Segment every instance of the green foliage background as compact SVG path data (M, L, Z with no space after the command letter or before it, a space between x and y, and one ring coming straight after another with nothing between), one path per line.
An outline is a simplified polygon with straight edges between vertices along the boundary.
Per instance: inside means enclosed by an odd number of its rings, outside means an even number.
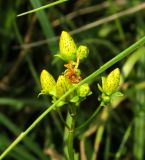
M119 0L115 1L111 0L87 0L69 1L47 9L20 17L16 17L17 14L45 5L55 1L37 0L24 1L16 0L9 0L7 4L5 1L0 1L0 96L0 152L4 151L6 147L42 113L51 102L51 98L37 98L40 88L39 77L41 70L45 68L56 78L64 71L63 62L54 58L54 54L59 53L58 42L59 36L62 30L69 31L78 44L84 44L88 46L90 50L90 54L86 62L81 65L82 73L84 78L93 72L103 64L125 49L145 35L145 19L144 12L145 4L143 0ZM99 160L120 159L130 159L143 160L145 155L145 139L144 137L145 129L145 47L137 49L133 54L116 64L104 73L105 74L117 67L121 68L122 76L120 88L125 97L114 100L110 114L105 107L89 126L83 129L76 135L75 142L75 149L83 160L83 155L87 160L96 156ZM61 122L57 113L53 111L44 119L35 128L24 140L13 149L5 159L9 160L31 160L40 159L44 160L57 158L58 159L65 159L65 155L63 149L63 134L64 126ZM96 108L99 103L97 99L100 93L97 88L97 83L101 81L101 77L91 84L93 94L81 104L77 124L83 123ZM63 116L66 117L66 105L62 110Z

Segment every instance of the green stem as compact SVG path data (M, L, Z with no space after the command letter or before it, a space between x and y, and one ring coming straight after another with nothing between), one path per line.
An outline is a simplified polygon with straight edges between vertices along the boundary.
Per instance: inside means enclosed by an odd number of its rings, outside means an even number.
M92 112L94 113L87 119L89 120L86 120L83 124L76 128L76 130L78 130L84 127L88 124L89 124L91 120L95 117L102 107L103 106L98 106L100 107L96 107L98 108L94 111L96 112Z
M105 128L104 123L104 121L99 127L97 130L95 139L95 143L94 146L95 144L94 148L94 152L92 157L91 160L93 160L97 159L99 148L101 143Z
M108 117L106 125L107 129L106 127L107 131L107 133L105 149L104 160L108 160L110 158L110 154L111 142L111 124L112 110L113 112L111 104L106 106L107 108L108 106Z
M64 151L65 159L69 160L67 159L69 159L68 150L68 144L67 143L68 139L68 135L69 133L67 128L65 126L64 133L64 138L63 136L64 144ZM69 127L70 129L72 118L69 113L69 110L67 113L66 119L66 123Z
M18 17L28 14L42 10L53 6L56 5L57 5L64 2L69 1L67 0L58 0L58 1L48 4L44 6L42 6L32 10L19 14L16 16Z
M72 119L71 122L71 127L68 131L68 147L67 145L68 149L69 160L74 160L74 150L73 146L74 136L75 129L76 115L76 106L72 106L71 104L70 108L70 112L71 110L70 115Z
M115 155L115 160L119 160L121 156L122 152L123 153L125 145L131 133L132 125L134 123L131 122L127 129L125 133L122 141L120 145L118 150Z
M68 130L68 147L67 145L68 149L69 160L74 160L74 151L73 147L74 133L74 128L72 128ZM72 123L74 121L72 118Z
M29 133L42 119L53 109L54 105L51 106L38 117L29 127L16 138L12 144L10 144L10 145L0 156L0 160L2 160L15 146Z
M97 78L96 77L102 73L107 69L113 65L127 56L140 47L145 44L145 36L138 41L123 51L112 59L106 63L104 65L94 72L89 76L83 80L78 84L73 87L73 88L66 92L63 96L47 109L32 123L28 129L21 134L20 135L13 143L9 146L8 147L0 156L0 160L1 160L16 146L30 131L45 117L51 110L55 109L55 108L59 102L63 100L72 92L77 88L82 85L82 84L87 83L90 81L92 81Z
M57 111L59 116L61 120L64 124L67 129L71 129L70 128L66 122L65 121L60 111L58 109Z

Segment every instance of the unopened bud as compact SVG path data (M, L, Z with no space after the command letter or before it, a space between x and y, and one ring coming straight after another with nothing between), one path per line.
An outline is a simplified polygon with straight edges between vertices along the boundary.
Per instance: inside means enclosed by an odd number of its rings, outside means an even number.
M40 77L40 81L42 89L41 93L46 94L53 94L55 91L55 86L56 84L55 80L51 74L45 70L44 69L41 73Z
M81 61L87 58L89 53L89 51L88 47L87 47L83 45L79 46L79 48L77 50L77 57L79 57L80 61Z
M103 85L102 88L104 93L108 95L110 95L116 92L117 88L119 87L120 77L120 72L119 68L114 69L111 73L110 71L110 73L106 78L102 85Z
M91 91L89 85L86 83L82 85L77 89L77 93L79 97L85 97L91 94Z
M76 60L76 49L77 51L76 45L73 39L69 34L68 32L64 31L62 31L60 38L59 46L60 48L60 55L63 59L67 61L72 60Z
M65 94L72 86L72 84L67 77L63 76L65 75L60 75L58 78L56 85L56 96L59 98Z

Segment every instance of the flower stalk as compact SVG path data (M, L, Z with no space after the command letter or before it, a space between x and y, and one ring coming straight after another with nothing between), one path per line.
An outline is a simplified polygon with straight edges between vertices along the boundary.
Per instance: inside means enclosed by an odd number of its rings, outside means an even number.
M68 150L69 160L74 160L74 144L73 146L74 142L74 138L75 128L76 118L77 114L76 111L77 107L76 109L77 106L73 105L70 105L69 108L70 109L69 112L71 118L70 129L68 131L68 145L67 146Z

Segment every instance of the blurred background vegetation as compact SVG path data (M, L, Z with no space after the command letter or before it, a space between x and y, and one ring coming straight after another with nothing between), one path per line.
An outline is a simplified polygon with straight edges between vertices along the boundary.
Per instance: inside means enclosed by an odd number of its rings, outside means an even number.
M145 4L144 0L78 0L76 1L70 0L66 2L38 12L20 17L16 17L17 14L45 5L55 1L37 0L22 1L20 0L9 0L8 2L4 1L0 1L0 153L24 130L51 104L51 99L42 97L36 98L40 90L39 76L42 69L47 69L56 79L64 70L64 63L60 60L54 58L54 55L59 52L58 44L59 36L63 29L71 33L77 44L84 44L88 46L90 50L89 56L86 62L81 65L82 73L83 77L86 77L106 62L138 40L145 35ZM88 127L84 128L76 135L75 142L75 151L80 154L78 159L85 160L89 159L108 160L116 159L127 160L145 160L145 63L145 48L142 47L125 59L115 65L104 73L104 75L116 67L121 68L122 76L120 88L124 95L124 97L119 98L114 101L110 113L108 108L104 108ZM64 125L61 122L57 113L53 111L19 144L13 149L5 159L10 160L60 160L65 159L63 136ZM86 99L80 106L77 124L83 123L96 108L99 104L97 98L100 94L97 88L97 83L101 80L100 76L91 86L93 94ZM66 116L66 106L61 110L65 119Z

